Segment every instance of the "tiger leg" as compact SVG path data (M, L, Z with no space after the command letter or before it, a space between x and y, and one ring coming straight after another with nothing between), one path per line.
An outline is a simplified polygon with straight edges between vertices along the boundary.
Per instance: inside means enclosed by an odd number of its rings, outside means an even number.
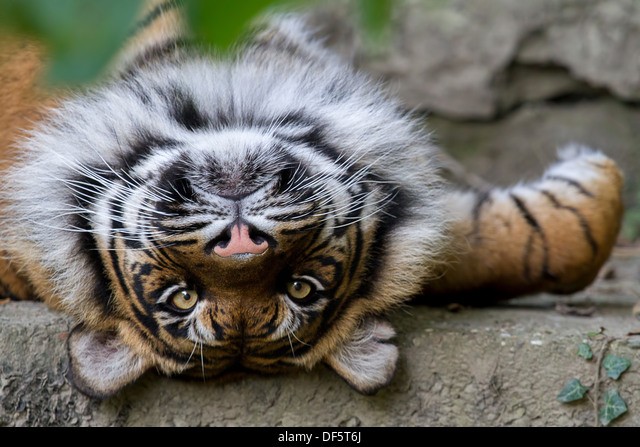
M15 264L6 258L0 250L0 253L0 283L0 302L4 302L4 300L27 300L36 298L28 281L22 273L16 268Z
M547 170L541 178L529 183L522 183L507 189L492 189L486 192L451 191L447 201L454 247L439 277L427 286L426 293L434 297L454 295L470 298L484 299L505 298L544 291L554 293L570 293L580 290L591 283L610 254L619 230L623 211L621 193L623 182L622 174L614 162L601 153L573 145L560 150L559 160Z
M24 131L40 120L47 109L54 103L54 99L44 92L40 87L40 78L44 65L43 61L44 55L43 49L34 42L20 40L3 34L0 39L0 177L19 157L15 145L16 140L24 135ZM10 258L8 253L3 250L4 235L0 232L0 302L4 302L8 299L15 300L36 299L24 269L18 265L18 261ZM0 204L0 219L4 222L5 217L2 213Z

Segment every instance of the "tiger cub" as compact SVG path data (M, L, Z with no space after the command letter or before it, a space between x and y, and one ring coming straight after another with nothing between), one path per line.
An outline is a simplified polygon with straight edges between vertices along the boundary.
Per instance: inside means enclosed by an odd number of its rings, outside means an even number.
M506 189L460 190L442 181L433 147L419 117L413 116L379 84L324 48L299 16L279 15L264 23L236 56L224 61L185 43L181 13L175 2L151 1L132 42L122 51L112 78L91 90L46 100L30 91L31 72L17 76L18 62L5 63L0 74L5 110L19 110L25 120L2 111L2 152L0 292L16 299L37 298L75 318L77 324L68 338L69 379L82 393L99 398L110 396L152 368L169 375L212 377L231 371L275 373L326 364L361 393L372 393L392 380L398 356L393 329L385 317L391 309L421 294L426 302L451 295L506 297L542 291L569 293L589 285L612 249L620 225L622 177L614 162L599 152L575 145L562 149L559 159L540 179ZM22 138L17 134L37 121Z

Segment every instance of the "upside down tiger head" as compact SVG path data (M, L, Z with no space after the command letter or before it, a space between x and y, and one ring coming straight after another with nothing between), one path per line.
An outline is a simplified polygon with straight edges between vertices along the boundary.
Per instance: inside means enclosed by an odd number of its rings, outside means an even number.
M153 367L165 373L210 377L230 371L282 372L326 362L360 392L372 392L389 381L396 366L397 350L389 341L395 333L379 315L417 291L429 271L429 256L438 252L443 236L436 193L439 180L431 161L429 143L417 124L377 84L348 67L313 40L300 19L284 16L274 19L237 58L225 62L180 46L171 40L136 49L117 77L100 87L61 102L24 142L24 160L9 173L9 212L16 220L5 240L29 268L34 291L47 302L73 315L80 323L69 336L70 380L88 395L103 397L115 392ZM404 211L413 194L417 215L412 218Z
M19 160L3 152L4 181L0 188L0 294L12 296L36 296L75 318L77 325L68 338L71 382L88 395L105 398L150 370L204 378L240 371L275 373L326 364L360 392L371 393L388 383L394 374L399 352L391 340L396 334L385 318L390 309L421 293L431 298L485 294L492 298L539 292L570 293L590 284L611 252L621 222L623 178L616 164L602 153L571 144L540 179L505 189L469 190L442 187L434 150L420 120L405 111L379 84L345 64L316 41L301 18L284 15L273 18L235 58L220 60L205 51L186 47L178 1L150 0L140 28L121 56L116 75L102 85L57 103L18 145Z
M348 307L348 298L357 295L379 221L362 217L378 212L380 204L393 200L393 190L376 182L369 171L354 161L336 162L329 150L321 155L314 146L318 137L314 126L291 117L277 118L266 133L259 125L247 131L204 130L181 135L179 141L143 142L153 152L135 160L130 156L126 168L109 163L66 181L72 197L83 207L106 211L96 216L76 215L77 228L89 230L85 235L87 253L95 255L94 244L107 273L100 287L112 292L102 304L109 315L122 316L117 330L152 354L140 357L168 372L212 376L231 370L244 369L263 372L279 372L299 367L333 323ZM103 372L83 374L80 368L74 368L74 382L91 394L96 384L84 383L91 378L109 376ZM71 342L73 364L91 358L83 349L73 352L84 331L78 329ZM285 132L292 128L298 131L292 136Z

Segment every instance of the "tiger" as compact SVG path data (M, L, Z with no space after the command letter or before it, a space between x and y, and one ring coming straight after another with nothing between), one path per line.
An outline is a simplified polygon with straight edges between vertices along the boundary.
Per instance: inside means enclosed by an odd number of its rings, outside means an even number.
M114 395L152 369L169 376L199 379L220 378L235 374L281 374L327 366L358 392L371 395L392 381L399 355L389 313L411 301L503 299L542 292L568 294L589 286L612 251L621 224L623 175L615 162L600 151L572 142L558 151L558 158L539 178L507 187L472 188L447 180L430 133L419 113L408 111L386 83L362 71L326 46L303 12L274 12L259 20L234 53L223 57L195 42L178 1L147 0L136 29L114 61L109 75L85 90L47 91L39 87L37 72L47 58L38 44L14 42L3 47L0 67L2 182L0 189L0 296L18 300L36 299L71 317L75 323L67 338L69 383L89 397L101 399Z

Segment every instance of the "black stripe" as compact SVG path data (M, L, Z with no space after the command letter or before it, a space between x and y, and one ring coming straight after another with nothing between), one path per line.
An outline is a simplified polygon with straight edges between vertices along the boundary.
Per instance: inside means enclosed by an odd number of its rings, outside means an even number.
M379 221L374 233L366 261L365 270L367 277L362 283L356 293L357 296L367 296L375 286L383 267L388 244L388 234L394 229L403 223L407 216L407 210L412 209L411 205L415 201L408 192L394 185L386 184L383 193L389 194L393 194L393 199L386 204L386 209L382 210L377 214Z
M154 318L151 315L143 313L137 306L131 303L130 307L135 315L136 320L146 328L150 332L152 336L156 339L158 338L158 325Z
M522 200L511 192L510 196L513 201L518 209L520 213L527 223L535 232L539 233L543 233L542 229L537 221L526 206Z
M280 315L281 309L280 311L280 306L276 301L275 305L275 310L272 315L270 319L260 327L265 331L259 336L267 336L273 334L277 328L277 324L276 323ZM266 308L267 311L270 309Z
M175 261L169 254L167 249L171 247L159 241L155 240L151 240L150 243L152 245L155 256L156 261L162 263L166 267L170 268L179 269L182 267L180 263Z
M477 224L481 214L482 209L484 204L492 201L491 196L492 191L481 192L476 194L476 200L472 212L472 218L476 224Z
M189 325L185 323L184 319L179 321L177 321L163 325L163 329L165 330L175 338L179 339L180 338L187 338L189 333Z
M111 238L109 253L109 258L112 270L124 295L126 296L130 296L130 291L120 268L119 263L119 259L117 250L115 248L115 238Z
M538 190L549 199L555 208L568 211L575 215L579 222L580 226L587 241L591 248L593 255L596 256L599 250L598 244L594 237L589 223L579 210L573 207L562 204L553 193L546 190Z
M218 306L219 305L215 304L215 307L209 311L209 315L211 326L214 332L215 339L219 341L223 339L224 337L224 330L222 326L216 321L214 315L214 311L218 313Z
M167 137L152 134L146 130L138 130L135 135L135 138L124 155L120 156L120 170L124 173L123 178L129 178L133 179L130 174L134 167L149 158L150 155L159 150L174 148L180 144L177 140Z
M582 194L589 197L594 197L594 194L592 193L576 180L561 176L555 175L548 175L543 177L543 180L551 180L560 181L568 184L576 188Z
M195 232L202 229L211 224L211 222L196 222L182 226L168 226L160 222L155 222L154 224L157 229L165 233L173 235L183 235L183 234ZM181 244L186 245L187 243L186 241Z
M120 260L118 251L116 245L117 239L117 235L123 232L115 230L123 230L123 225L120 221L122 218L122 206L117 198L116 201L111 204L110 214L112 218L110 221L111 225L109 233L110 234L108 252L109 259L112 270L124 295L127 296L131 296L131 292L127 284L119 264ZM118 217L115 219L112 217Z
M533 245L534 234L537 234L540 238L542 242L543 255L542 274L543 278L549 280L554 281L558 280L557 276L551 273L549 269L549 253L548 242L545 234L542 228L538 222L521 199L511 192L510 197L518 209L522 217L523 217L534 233L528 239L524 254L524 266L523 264L525 278L531 279L531 272L530 257Z
M194 169L182 158L171 165L166 167L159 177L157 183L159 188L169 193L168 199L161 201L156 204L157 210L163 213L178 214L181 218L185 215L183 207L184 203L192 203L197 201L197 195L189 178Z
M292 131L291 126L304 127L313 127L312 119L305 116L302 112L298 111L290 112L283 115L271 116L262 116L256 115L252 109L245 109L241 118L235 122L245 127L253 127L275 129L278 133L274 134L285 141L290 141L291 136L285 133L288 130ZM230 111L236 109L232 105Z
M334 296L327 304L323 310L322 308L321 323L316 335L319 340L333 325L333 323L341 317L344 313L343 309L350 304L347 300L351 297L339 296ZM365 278L360 286L360 290L368 290L372 289L370 281ZM355 296L360 296L358 292L356 292Z
M356 163L347 163L345 166L345 160L344 153L332 145L328 142L322 125L317 124L317 120L313 121L300 115L298 118L300 123L312 128L304 133L293 135L278 135L285 141L296 144L304 144L309 146L331 160L335 165L346 169L347 175L339 178L341 180L347 182L350 176L357 172L359 168Z
M165 96L168 100L167 103L171 117L179 124L186 129L192 131L196 131L210 127L210 122L196 106L194 99L189 93L174 85Z
M120 74L120 78L126 81L134 78L138 70L156 61L177 60L179 56L183 51L187 51L192 45L190 40L183 38L169 38L161 42L147 48L140 54L139 53L129 67ZM144 103L143 96L138 95Z
M181 0L168 0L154 7L144 18L142 18L135 26L132 34L137 34L152 24L155 20L168 11L182 7L183 3Z
M361 259L364 247L364 242L363 238L362 231L360 224L355 224L355 228L354 230L356 234L355 246L351 252L351 264L349 267L349 279L355 278L356 271L361 265L364 259Z
M140 338L146 340L152 346L156 353L163 357L172 359L181 363L185 363L191 358L190 354L183 354L175 350L174 346L157 336L149 337L149 334L144 331L145 326L140 327L136 324L129 326L134 329ZM139 315L139 312L134 306L134 312ZM160 350L158 347L159 344Z
M107 261L98 249L97 242L92 232L93 230L91 220L87 213L80 212L70 217L69 224L70 228L81 230L76 236L79 247L78 253L86 262L90 269L93 281L93 296L105 312L109 313L113 311L112 289L113 285L107 274ZM83 175L68 179L65 184L69 185L72 192L69 201L80 208L90 210L100 196L104 195L106 188L105 183L112 183L117 177L105 167L89 166L86 168L92 172L91 176ZM109 249L108 257L110 264L114 266L113 270L121 286L126 290L126 285L117 264L117 256L113 237L109 243ZM121 207L116 207L115 213L122 212ZM115 225L112 219L112 230ZM111 213L114 213L113 203Z
M149 303L147 300L147 294L145 290L145 281L146 279L154 269L154 268L150 263L140 264L135 263L132 267L133 279L133 288L134 296L130 296L131 298L135 297L137 302L142 307L144 313L137 308L132 301L131 307L136 315L137 319L141 323L150 331L153 336L157 336L159 327L157 322L152 316L155 309L155 303Z
M325 249L331 245L333 241L330 239L325 239L318 243L324 227L316 225L307 229L306 229L304 237L302 241L306 243L298 250L306 256L313 256L313 259L321 259L324 257L315 257L319 253L323 253ZM283 234L287 234L284 231Z
M349 205L350 209L349 213L342 219L336 218L336 223L333 229L333 233L334 237L338 238L342 237L345 233L353 224L358 222L362 211L362 206L369 192L368 188L362 184L362 191L354 191L350 190L348 191L351 196L351 200Z
M163 247L169 247L171 248L183 246L190 246L195 245L200 243L201 242L197 239L186 239L182 240L172 240L172 241L168 243L163 245Z
M310 206L306 206L304 210L295 211L282 214L272 215L267 216L269 219L282 222L288 222L294 220L300 220L304 218L310 217L309 215L310 211L314 209L312 204L309 210ZM303 227L297 227L292 229L284 230L283 229L283 233L289 234L293 234L301 232L313 228L319 224L316 220L313 223Z
M169 267L166 262L163 262L156 254L154 250L148 248L143 250L144 254L154 262L160 267L167 268Z
M476 201L472 210L473 229L472 234L468 236L475 238L476 243L479 243L481 230L480 223L480 218L485 204L492 202L491 191L485 191L476 194Z
M98 251L94 236L88 233L84 233L80 235L81 251L84 255L84 257L92 272L94 286L92 296L102 307L105 312L109 313L113 312L112 285L106 273L104 262Z
M79 208L88 208L95 204L97 198L102 195L107 187L105 184L110 184L116 177L112 172L106 173L104 168L101 169L94 166L86 166L86 170L91 171L91 176L83 174L75 176L65 179L64 184L71 190L70 202L74 202ZM80 225L80 222L72 222Z
M93 292L92 297L102 308L107 313L111 313L113 309L111 282L106 274L105 265L101 255L98 250L96 241L92 232L92 226L89 217L84 213L79 213L70 217L70 228L82 230L76 234L75 240L78 242L78 253L86 262L90 270L93 281ZM74 200L83 208L87 208L88 204L82 203L80 198L76 196ZM82 201L90 199L87 197L83 197ZM95 192L97 196L97 185Z
M353 279L356 271L361 262L365 262L364 269L366 278L362 278L361 282L353 296L366 298L375 287L383 265L388 241L388 233L402 223L407 216L406 210L410 208L411 196L404 191L392 185L385 185L390 195L393 191L393 199L386 204L387 208L378 214L380 219L372 238L366 258L361 255L364 250L364 243L360 229L357 230L356 251L353 256L349 268L348 280ZM317 338L322 337L342 313L342 309L349 304L344 298L335 296L322 311L322 325L318 328ZM342 272L340 273L341 280L338 286L342 283ZM337 269L342 267L336 265Z

